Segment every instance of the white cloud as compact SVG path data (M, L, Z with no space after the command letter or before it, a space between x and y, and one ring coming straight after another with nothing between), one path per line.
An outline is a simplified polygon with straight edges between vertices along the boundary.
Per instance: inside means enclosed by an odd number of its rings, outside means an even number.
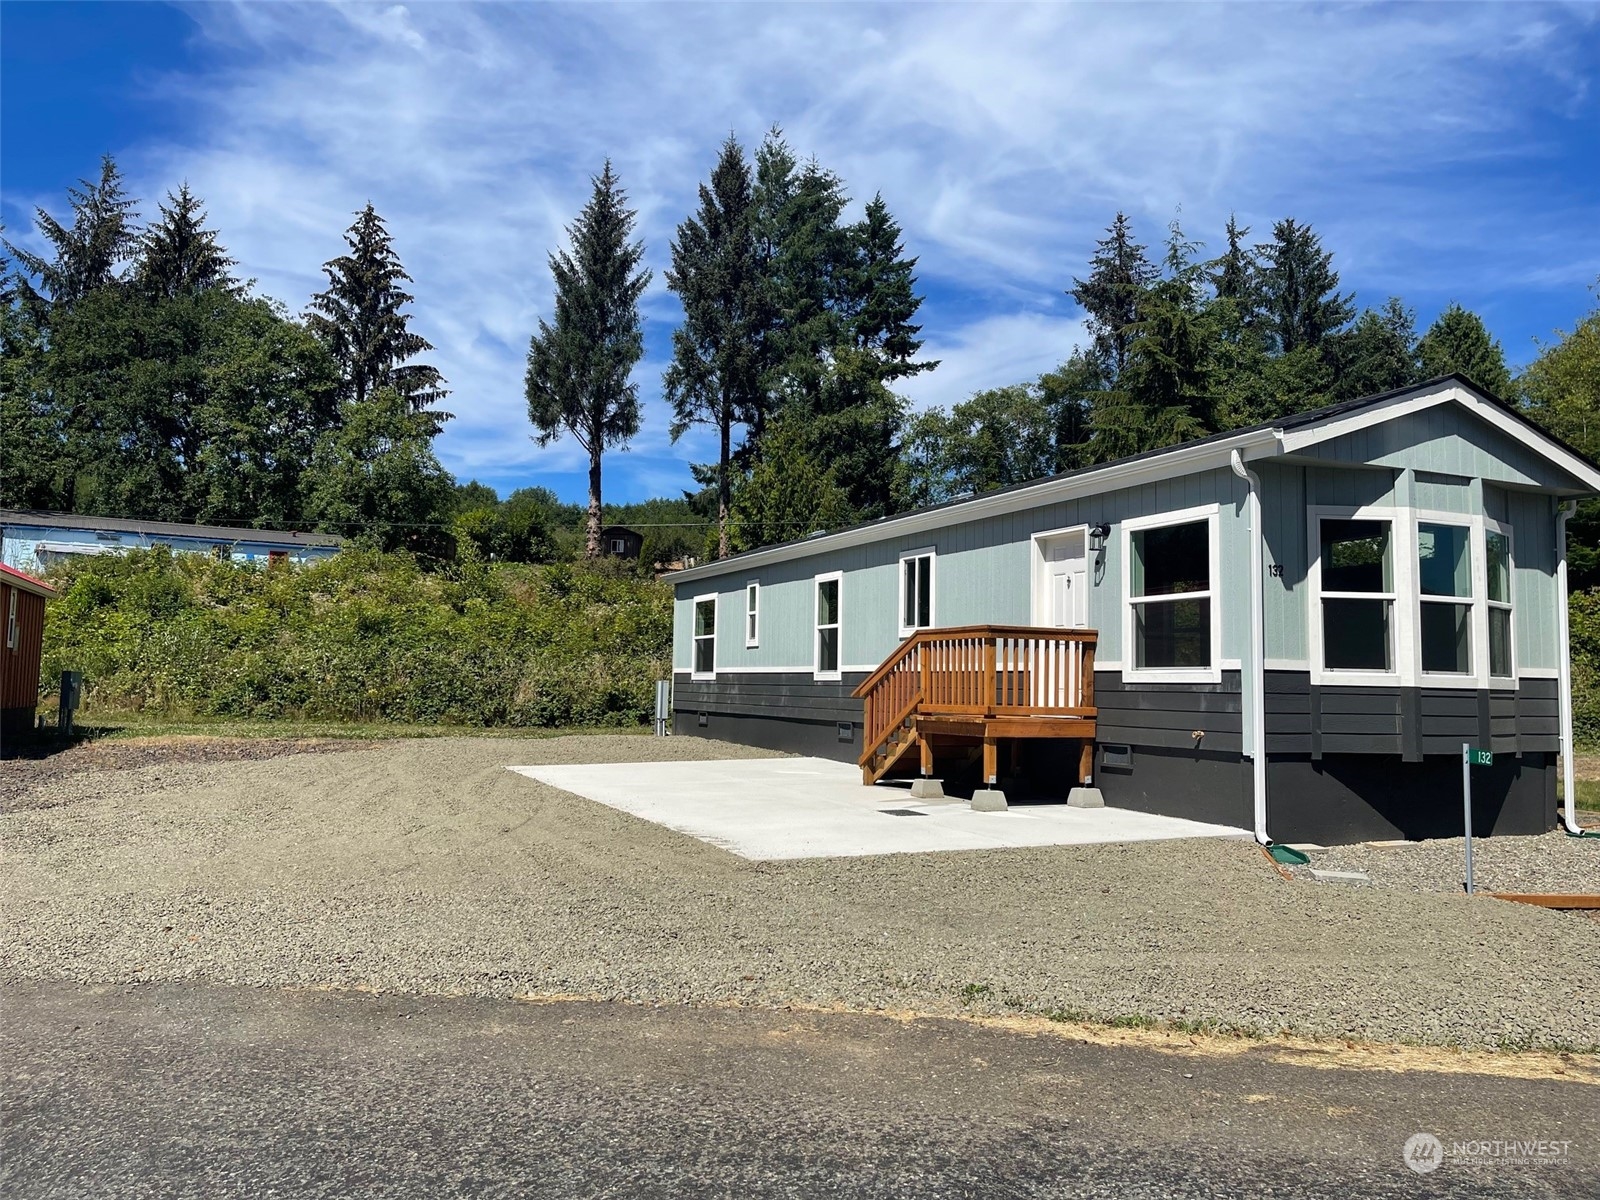
M922 357L939 361L939 368L904 380L900 389L917 409L937 404L947 407L970 397L976 390L1025 382L1059 365L1069 357L1073 349L1088 342L1081 318L1070 318L1035 312L1022 312L987 316L960 326L952 338L927 341Z
M730 129L749 144L778 121L797 148L841 172L859 199L880 189L904 227L930 302L925 333L944 366L907 387L918 404L959 400L977 388L1017 381L1059 362L1080 334L1062 295L1114 208L1128 208L1145 240L1156 241L1179 204L1189 232L1214 239L1231 208L1263 235L1272 218L1292 213L1321 227L1352 284L1410 294L1499 278L1510 262L1530 281L1595 261L1593 203L1574 198L1539 228L1524 228L1499 166L1550 168L1552 152L1521 135L1533 112L1582 116L1587 74L1575 55L1594 13L1513 6L1327 8L1307 6L583 6L351 5L196 6L201 37L219 48L214 72L164 81L170 98L194 114L182 141L121 149L145 196L189 178L246 271L297 310L320 284L317 266L340 250L340 232L369 198L385 216L416 285L416 322L454 388L441 453L454 471L507 478L579 468L575 446L533 447L522 397L523 349L551 290L544 258L586 197L588 176L609 154L638 206L655 278L646 303L652 356L661 357L677 309L661 278L671 234ZM697 433L671 446L655 360L639 369L647 423L630 456L609 463L609 478L659 481L709 450Z

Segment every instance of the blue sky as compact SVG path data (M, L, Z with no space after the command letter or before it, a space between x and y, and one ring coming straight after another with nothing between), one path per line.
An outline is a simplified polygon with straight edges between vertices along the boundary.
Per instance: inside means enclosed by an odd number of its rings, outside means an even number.
M1312 222L1362 304L1400 294L1426 323L1452 299L1482 312L1515 365L1593 306L1600 244L1600 6L885 6L101 4L0 6L0 210L10 235L26 242L34 204L62 211L66 186L114 152L150 213L157 196L187 178L249 277L299 312L355 210L370 198L389 222L418 294L414 321L454 389L439 455L454 473L501 489L542 483L575 500L585 491L580 451L569 442L535 447L520 390L527 337L551 302L546 256L586 197L589 176L609 154L638 206L654 280L645 302L648 353L638 372L646 423L629 453L607 456L607 499L634 500L689 486L687 463L714 455L709 436L670 443L659 383L678 309L662 278L671 236L730 129L751 145L771 123L844 177L857 198L881 191L919 258L927 352L943 364L906 387L913 404L954 403L979 388L1024 380L1064 359L1083 334L1065 289L1118 206L1152 244L1179 210L1187 232L1215 246L1230 210L1261 235L1282 215Z

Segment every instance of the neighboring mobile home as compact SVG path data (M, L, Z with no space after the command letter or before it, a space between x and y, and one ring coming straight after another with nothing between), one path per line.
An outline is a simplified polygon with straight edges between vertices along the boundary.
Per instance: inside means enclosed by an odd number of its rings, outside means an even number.
M1553 825L1558 751L1570 742L1570 669L1567 651L1565 521L1575 499L1600 492L1600 468L1457 375L1147 454L706 564L675 574L674 730L860 762L868 781L893 772L953 773L971 758L992 787L1001 761L1060 792L1091 779L1113 805L1254 828L1263 842L1460 835L1462 743L1492 748L1495 762L1475 776L1477 832L1536 833Z
M86 516L37 510L0 510L0 561L24 571L40 572L55 562L75 556L108 554L164 546L176 553L201 553L238 562L307 562L337 554L343 541L334 535Z

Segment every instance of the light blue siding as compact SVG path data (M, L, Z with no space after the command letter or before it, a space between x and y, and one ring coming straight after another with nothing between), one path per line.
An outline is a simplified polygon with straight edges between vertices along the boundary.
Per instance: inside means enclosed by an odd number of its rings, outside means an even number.
M898 644L899 556L929 547L935 551L934 622L938 627L985 623L1026 624L1032 620L1033 535L1105 522L1113 527L1105 548L1089 559L1088 623L1099 631L1099 663L1123 663L1123 521L1217 504L1219 514L1220 572L1214 584L1222 620L1222 668L1249 668L1249 533L1245 517L1246 484L1227 470L1216 470L991 517L961 521L957 507L944 527L750 569L733 563L724 577L678 584L678 640L687 639L690 597L715 590L722 596L717 665L724 670L811 670L813 658L815 575L844 571L842 664L847 670L875 668ZM1267 665L1305 669L1311 656L1308 641L1309 508L1373 506L1487 516L1512 527L1515 647L1518 670L1550 672L1559 660L1555 591L1554 491L1573 491L1577 483L1534 451L1452 403L1307 448L1292 457L1253 462L1261 479L1267 572L1263 600ZM744 647L744 585L751 578L762 582L760 646ZM674 662L687 668L690 651L680 644Z
M942 527L933 531L889 538L874 544L815 554L742 572L733 563L727 576L677 584L679 641L687 637L693 596L715 592L721 597L717 642L718 669L810 670L813 662L813 579L818 574L843 570L843 666L874 668L898 645L899 564L902 553L929 548L935 550L934 619L939 627L985 623L1028 624L1032 618L1032 536L1037 533L1105 522L1114 527L1103 552L1089 557L1089 624L1100 631L1099 657L1102 662L1120 662L1122 626L1122 520L1214 504L1220 505L1221 579L1217 581L1223 626L1223 658L1236 660L1248 651L1248 595L1237 563L1248 562L1249 544L1243 518L1244 483L1227 471L1213 471L1142 487ZM742 623L745 583L752 578L762 583L760 647L745 648ZM688 667L689 649L680 646L674 665Z
M1338 462L1437 472L1527 487L1582 489L1582 485L1541 455L1453 403L1444 403L1306 448L1304 455Z

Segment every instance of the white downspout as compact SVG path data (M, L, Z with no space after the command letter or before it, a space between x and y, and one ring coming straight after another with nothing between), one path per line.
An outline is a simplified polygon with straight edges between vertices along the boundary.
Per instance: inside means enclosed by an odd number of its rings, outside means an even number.
M1567 501L1558 508L1556 523L1558 662L1560 734L1560 750L1562 761L1564 801L1563 822L1567 833L1581 837L1582 831L1576 820L1576 800L1568 589L1567 521L1577 508L1576 501Z
M1231 452L1232 470L1249 484L1247 510L1251 541L1250 569L1251 661L1249 690L1252 697L1252 773L1255 839L1263 846L1272 844L1267 832L1267 760L1265 747L1266 727L1264 706L1265 686L1265 649L1263 599L1264 581L1264 558L1259 477L1245 465L1241 452L1236 449Z

